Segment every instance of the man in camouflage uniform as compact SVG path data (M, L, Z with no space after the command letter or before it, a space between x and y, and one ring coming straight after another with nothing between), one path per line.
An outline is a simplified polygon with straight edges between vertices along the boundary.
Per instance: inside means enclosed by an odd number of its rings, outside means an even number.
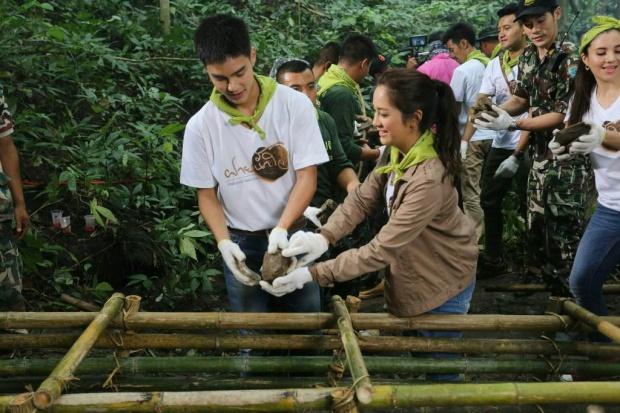
M498 109L499 117L476 122L476 127L500 130L522 130L531 131L531 138L522 138L513 154L500 165L495 175L501 175L505 172L514 173L523 159L528 143L532 142L533 164L528 183L528 240L527 271L529 275L541 276L556 295L570 295L566 283L578 244L585 227L586 198L591 177L591 169L588 156L562 161L555 160L547 146L553 137L553 130L562 128L569 101L573 91L578 60L564 53L558 41L558 20L561 16L561 10L553 0L521 0L515 21L522 20L532 44L526 47L520 59L518 81L513 96ZM531 118L515 119L511 117L525 112L529 107Z
M8 108L4 100L2 85L0 83L0 165L3 169L0 169L0 311L26 311L22 294L22 283L21 276L22 264L17 247L16 241L21 240L26 233L29 225L29 217L27 213L21 183L19 160L18 154L12 140L13 124ZM13 230L13 216L16 224L15 233Z

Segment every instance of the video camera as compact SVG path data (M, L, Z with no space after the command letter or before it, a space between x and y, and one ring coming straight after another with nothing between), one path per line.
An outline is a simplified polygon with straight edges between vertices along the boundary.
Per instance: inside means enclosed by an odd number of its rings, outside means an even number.
M398 50L400 52L408 52L404 59L407 60L412 57L413 57L417 60L419 64L423 63L426 59L429 53L421 51L427 46L427 35L414 35L409 37L409 46Z

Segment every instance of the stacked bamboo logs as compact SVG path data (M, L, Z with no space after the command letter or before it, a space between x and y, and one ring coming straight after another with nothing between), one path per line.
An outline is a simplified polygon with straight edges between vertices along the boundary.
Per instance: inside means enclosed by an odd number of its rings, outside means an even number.
M184 313L138 313L140 297L128 299L119 294L113 296L99 313L0 313L0 328L28 328L30 335L4 335L0 341L0 350L19 348L71 348L60 362L53 360L27 361L0 360L0 378L0 388L42 382L37 391L0 398L0 412L31 411L36 407L52 412L75 412L90 409L101 411L196 411L201 412L323 410L334 409L334 396L355 392L354 411L393 407L446 406L549 403L620 403L620 383L511 383L457 384L402 386L380 378L371 385L369 371L374 374L460 373L502 373L515 372L557 376L561 373L575 373L615 375L620 373L620 364L582 360L585 358L611 358L620 356L620 345L612 343L558 342L548 339L448 339L390 336L359 336L355 330L401 331L418 329L511 332L599 331L620 343L620 317L597 317L568 300L555 303L552 315L536 316L474 315L463 316L429 315L403 319L384 314L355 314L354 303L334 299L334 314L278 314ZM325 379L307 378L226 379L222 374L236 374L249 368L254 373L326 373L331 358L325 357L253 357L249 359L208 357L142 359L134 358L82 360L91 348L109 348L126 357L131 349L188 349L223 350L251 349L330 350L344 348L350 377L344 378L337 386L320 389L300 388L325 383ZM65 385L79 372L88 391L109 371L107 384L117 371L123 377L116 381L122 390L140 388L143 393L61 395ZM467 353L463 359L423 359L407 357L362 356L362 351L378 353L399 351ZM318 329L339 332L341 336L274 334L243 336L230 334L230 329L311 330ZM53 328L86 328L83 334L32 334L32 329ZM517 360L493 360L471 358L475 355L519 355ZM145 331L161 328L183 332L175 334L159 334ZM135 377L135 374L163 374L171 377ZM524 355L544 356L540 360L523 359ZM183 333L184 330L201 330L200 334ZM194 381L184 374L201 374ZM167 392L173 390L196 390L191 392Z

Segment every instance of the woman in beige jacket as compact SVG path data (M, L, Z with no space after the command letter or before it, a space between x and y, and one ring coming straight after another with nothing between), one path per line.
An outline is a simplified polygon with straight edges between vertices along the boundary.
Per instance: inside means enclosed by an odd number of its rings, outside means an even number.
M297 268L270 284L261 280L261 288L277 296L286 294L313 280L324 286L354 278L366 273L386 268L385 283L385 297L389 312L400 317L409 317L425 313L442 314L467 314L474 287L478 249L473 224L458 207L457 192L453 184L460 168L458 118L454 96L449 86L417 71L398 69L386 73L378 82L373 101L375 116L373 123L378 129L381 143L388 146L377 167L355 191L351 192L318 233L298 232L291 237L289 247L282 252L286 256L298 256ZM363 247L346 251L334 259L306 266L324 253L328 248L350 232L377 208L387 207L389 220L372 241ZM410 333L426 337L460 337L460 331L418 331ZM429 379L458 380L457 374L427 375ZM453 354L436 355L443 357L457 357Z

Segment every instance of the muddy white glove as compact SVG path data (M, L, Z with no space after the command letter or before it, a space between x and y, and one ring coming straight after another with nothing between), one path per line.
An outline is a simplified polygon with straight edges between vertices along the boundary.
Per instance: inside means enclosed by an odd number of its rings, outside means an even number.
M494 177L511 178L515 175L518 169L520 162L521 161L512 155L501 163L495 172Z
M304 255L297 260L296 268L302 267L310 263L320 257L328 248L328 242L322 235L314 233L298 231L292 236L288 247L281 252L284 257L294 257L300 255Z
M516 120L507 113L507 112L495 105L493 105L492 108L498 114L497 118L485 113L480 114L485 119L476 119L473 126L477 129L488 130L516 130L517 128Z
M267 252L270 254L275 254L279 248L284 250L288 245L289 241L288 240L288 233L285 229L278 227L272 229L269 235Z
M467 154L468 142L466 141L461 140L460 143L460 153L461 161L466 161Z
M318 217L322 212L320 208L319 208L308 206L304 212L303 215L305 217L309 220L318 228L322 226Z
M590 131L588 134L580 136L577 140L574 141L568 151L572 154L587 154L591 152L595 149L601 146L605 136L605 130L603 127L596 124L590 120L585 120L584 123L590 126Z
M551 151L556 159L560 161L563 161L571 158L572 157L570 153L566 153L566 147L555 141L555 138L549 142L548 147ZM558 131L557 129L553 131L554 135Z
M248 286L256 286L260 280L260 276L248 269L244 262L245 262L246 257L237 244L232 242L230 239L223 239L218 244L218 248L225 263L237 280L241 283Z
M279 297L302 288L307 283L313 281L311 274L307 266L296 269L284 276L276 278L271 284L265 281L261 281L260 285L263 290L277 297Z

